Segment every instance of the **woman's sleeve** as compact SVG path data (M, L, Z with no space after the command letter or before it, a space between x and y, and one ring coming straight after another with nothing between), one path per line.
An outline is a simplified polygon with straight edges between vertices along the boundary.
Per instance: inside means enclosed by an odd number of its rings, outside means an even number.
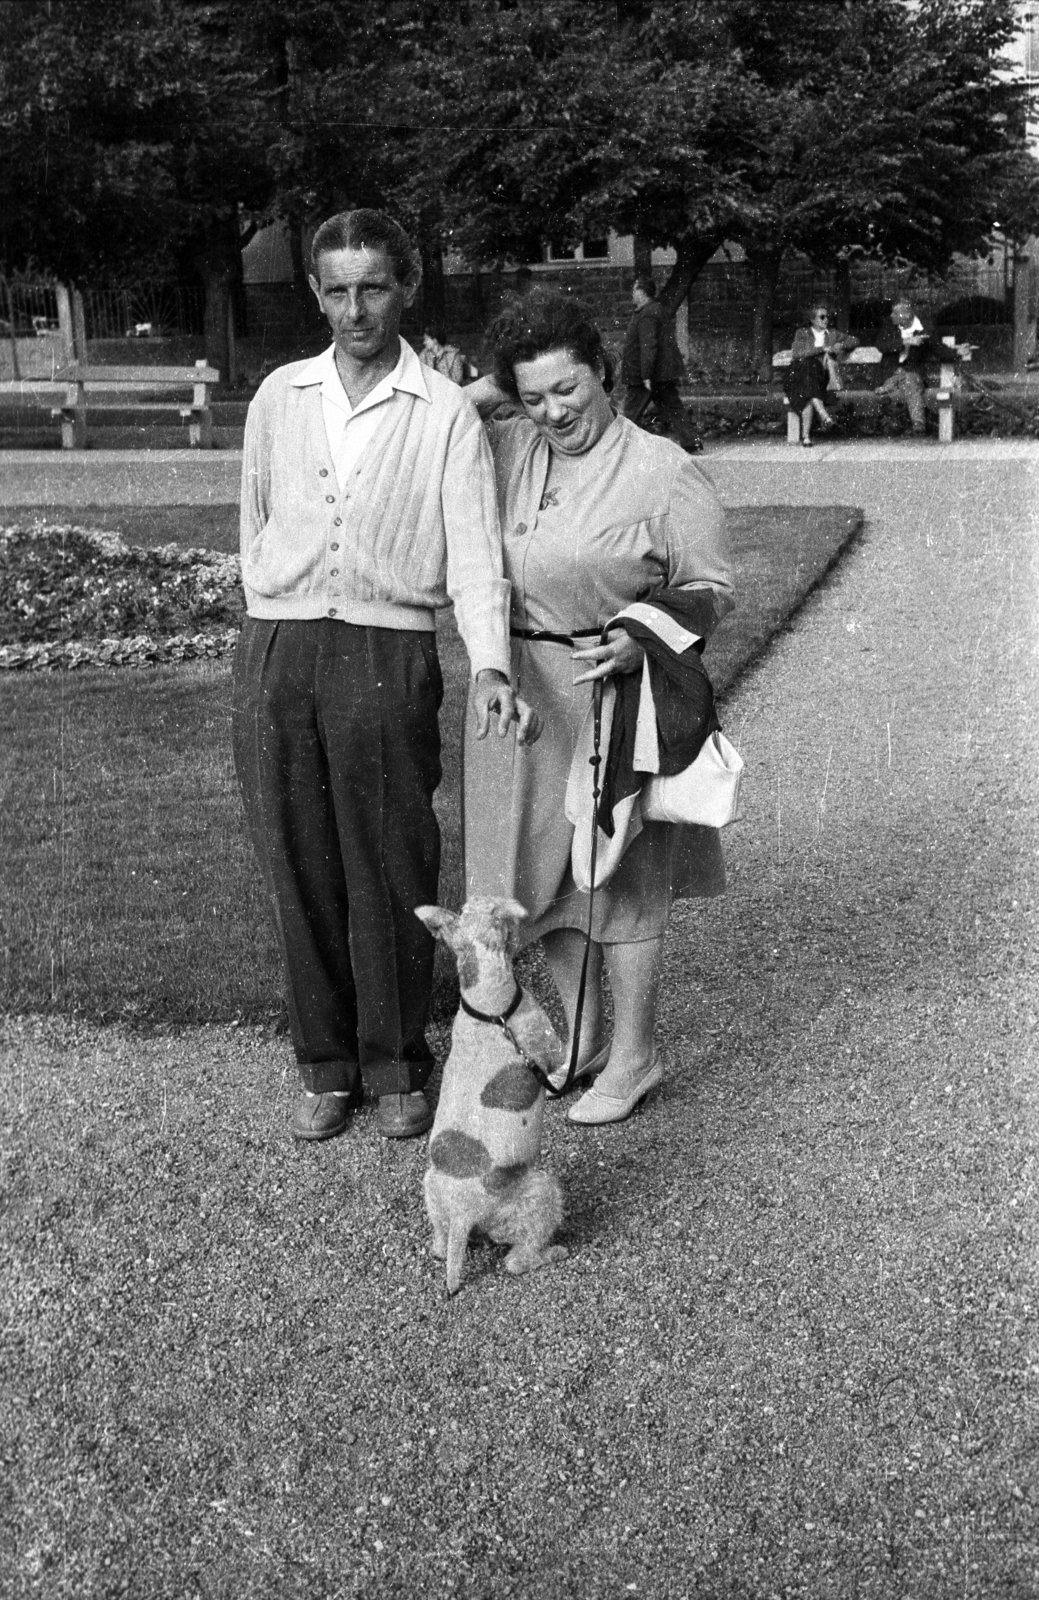
M791 359L794 360L802 358L807 355L815 353L816 347L814 339L810 331L806 329L798 329L795 333L791 351Z
M732 584L724 508L705 474L690 460L679 467L673 482L667 524L667 586L702 592L703 606L697 609L701 625L697 629L705 639L735 604Z

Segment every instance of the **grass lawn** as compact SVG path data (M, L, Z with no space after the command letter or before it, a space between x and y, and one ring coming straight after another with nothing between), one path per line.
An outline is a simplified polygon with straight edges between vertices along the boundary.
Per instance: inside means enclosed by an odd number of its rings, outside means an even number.
M471 1250L463 1293L449 1302L421 1204L425 1140L391 1146L377 1137L368 1106L330 1146L300 1148L286 1131L296 1090L289 1049L269 1017L279 982L238 814L228 755L228 668L215 665L1 678L8 1016L0 1021L0 1330L0 1593L4 1600L817 1600L1023 1600L1037 1591L1035 1294L1030 1291L1038 1130L1027 1099L1034 1066L1035 852L1025 795L1031 748L1006 767L1007 729L997 725L947 818L906 807L911 840L886 839L881 884L875 830L857 826L892 785L912 783L897 761L848 801L835 778L826 835L811 792L801 833L784 783L784 829L805 851L778 870L779 771L764 752L817 713L799 649L823 628L846 640L845 620L814 612L768 678L739 701L757 703L758 799L731 852L732 894L675 908L660 1032L668 1070L662 1098L622 1129L578 1130L548 1110L544 1156L566 1183L568 1262L517 1283L493 1246ZM735 516L741 609L712 646L717 681L730 684L856 529L844 511ZM832 735L871 764L870 745L851 718ZM447 637L455 729L463 667ZM772 722L773 694L793 708L789 721Z
M0 1007L16 1011L55 1008L97 1018L171 1023L268 1017L280 1009L278 962L240 811L230 754L230 667L224 661L171 667L0 676L0 740L3 780L0 844L5 864L0 912L5 933L0 960ZM740 509L732 513L732 540L739 604L712 641L705 658L721 691L754 659L861 527L861 514L851 508ZM228 550L236 546L235 508L77 510L76 524L119 531L132 543L158 545L176 541ZM447 689L443 718L445 779L437 801L445 841L441 899L455 905L460 897L458 818L459 743L466 677L465 656L449 620L440 634ZM446 1019L456 1007L453 966L440 957L434 1015Z

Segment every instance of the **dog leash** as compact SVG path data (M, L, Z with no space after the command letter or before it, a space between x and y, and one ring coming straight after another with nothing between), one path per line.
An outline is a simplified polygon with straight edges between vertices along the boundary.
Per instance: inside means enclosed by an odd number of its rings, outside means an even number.
M589 760L592 770L592 806L588 912L584 949L576 1003L570 1054L566 1079L558 1089L550 1091L554 1098L562 1098L570 1091L577 1077L577 1062L579 1051L592 938L598 832L598 807L600 796L601 736L602 705L604 678L597 678L593 685L593 752ZM608 642L608 630L604 628L600 636L602 644Z

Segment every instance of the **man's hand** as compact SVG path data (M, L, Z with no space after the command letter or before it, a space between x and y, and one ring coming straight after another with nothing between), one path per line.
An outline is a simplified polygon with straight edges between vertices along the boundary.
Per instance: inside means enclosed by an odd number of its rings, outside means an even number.
M631 637L626 630L619 629L606 645L597 645L577 650L572 653L572 660L593 662L594 666L573 680L575 685L611 675L632 673L641 669L645 653L643 646Z
M489 731L491 712L498 712L498 737L504 737L514 721L517 725L517 743L524 745L536 742L542 730L542 720L533 708L515 694L507 678L497 670L484 668L476 676L474 687L474 707L476 715L476 738L483 739Z
M468 400L475 405L482 419L490 415L502 404L517 405L517 401L500 388L492 374L488 374L480 377L466 388L465 393Z

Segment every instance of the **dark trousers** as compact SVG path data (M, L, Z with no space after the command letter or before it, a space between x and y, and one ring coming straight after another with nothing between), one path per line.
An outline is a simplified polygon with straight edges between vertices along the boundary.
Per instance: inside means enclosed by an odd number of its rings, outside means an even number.
M643 386L631 385L626 388L621 408L624 415L634 422L639 424L651 402L659 415L667 420L671 433L677 442L687 449L699 446L699 433L682 404L676 382L658 382L654 380L648 390Z
M316 1092L352 1089L361 1077L372 1094L406 1093L422 1087L434 1066L424 1033L432 986L434 941L413 913L416 905L436 902L441 838L431 802L441 776L438 712L443 690L434 634L357 626L328 619L277 622L246 618L235 653L233 688L233 750L249 828L270 897L287 980L290 1027L303 1087Z

